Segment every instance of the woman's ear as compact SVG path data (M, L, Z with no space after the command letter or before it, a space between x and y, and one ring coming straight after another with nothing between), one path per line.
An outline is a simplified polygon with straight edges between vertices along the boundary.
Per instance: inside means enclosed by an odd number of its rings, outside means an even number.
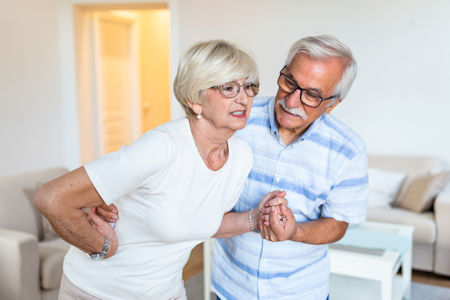
M188 105L192 110L195 114L200 115L202 112L202 108L201 104L197 103L194 103L189 100L187 100L187 103Z

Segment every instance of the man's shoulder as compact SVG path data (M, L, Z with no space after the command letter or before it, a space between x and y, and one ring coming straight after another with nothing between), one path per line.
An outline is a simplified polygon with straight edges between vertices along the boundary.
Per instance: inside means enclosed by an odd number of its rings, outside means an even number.
M270 126L270 105L271 101L274 97L258 96L254 97L251 112L245 128L237 131L237 136L244 140L248 141L249 137L245 135L251 135L266 132Z
M261 108L266 108L269 106L270 102L274 97L275 96L256 96L253 98L253 102L252 109L256 108L257 110Z
M269 114L269 109L271 101L274 97L266 96L257 96L253 98L253 103L250 116L250 119L261 118L268 118Z
M361 137L352 129L347 125L336 117L326 113L322 119L323 129L326 132L330 139L332 139L337 142L350 148L350 149L355 155L366 152L366 147L365 143Z

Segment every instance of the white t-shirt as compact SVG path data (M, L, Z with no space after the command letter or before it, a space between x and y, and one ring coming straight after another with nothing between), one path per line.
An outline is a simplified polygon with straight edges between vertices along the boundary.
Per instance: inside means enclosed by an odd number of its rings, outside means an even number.
M214 171L207 168L197 150L190 130L189 121L185 118L167 123L144 134L139 140L117 152L110 153L84 166L96 190L107 204L113 203L118 207L119 217L115 230L119 243L118 251L110 258L94 262L87 254L72 246L65 258L64 265L64 273L75 285L94 296L106 299L169 299L182 287L182 269L188 259L192 248L214 234L218 230L224 213L232 209L237 201L253 162L252 152L246 143L232 136L228 141L229 151L228 160L220 170Z

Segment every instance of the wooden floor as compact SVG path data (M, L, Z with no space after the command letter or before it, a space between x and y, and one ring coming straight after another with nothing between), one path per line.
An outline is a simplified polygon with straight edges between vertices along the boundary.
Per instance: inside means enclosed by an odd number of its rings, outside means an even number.
M203 270L203 244L199 244L192 250L191 255L188 261L183 270L183 280L185 281L196 275L199 272Z
M185 281L194 276L199 272L203 270L203 245L201 244L195 247L192 252L190 258L183 271L183 279ZM450 288L450 277L442 276L427 272L413 270L412 279L413 282L428 284Z
M412 279L413 282L415 282L433 285L445 287L450 288L450 277L439 275L432 273L421 271L419 271L413 270Z

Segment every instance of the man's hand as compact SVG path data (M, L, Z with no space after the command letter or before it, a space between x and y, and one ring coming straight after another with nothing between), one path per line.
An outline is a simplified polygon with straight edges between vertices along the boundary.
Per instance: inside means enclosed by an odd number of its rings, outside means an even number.
M284 207L284 209L282 205L278 206L272 206L264 210L264 213L269 210L268 214L264 214L261 219L269 219L262 226L261 233L261 237L267 240L272 241L280 241L291 240L297 233L298 227L294 216L290 208Z
M288 200L284 198L287 192L284 191L274 190L274 191L267 193L263 199L259 202L257 209L260 216L260 220L258 220L257 224L257 228L262 232L263 228L262 224L269 225L269 215L271 207L275 207L280 210L280 215L283 215L285 211L288 204Z
M118 245L117 237L115 232L109 223L102 219L97 213L97 207L91 207L89 213L88 220L92 227L97 231L103 236L109 239L110 243L109 248L106 254L105 258L111 257L117 251Z
M282 241L291 239L296 234L298 229L295 218L291 210L287 207L288 201L283 197L287 196L285 191L274 191L268 194L271 194L272 198L266 196L265 199L268 198L260 211L261 216L260 217L261 221L259 224L262 238L271 241Z
M118 211L117 207L113 204L108 205L104 204L96 207L96 214L101 217L101 218L107 222L111 223L115 223L118 219Z

